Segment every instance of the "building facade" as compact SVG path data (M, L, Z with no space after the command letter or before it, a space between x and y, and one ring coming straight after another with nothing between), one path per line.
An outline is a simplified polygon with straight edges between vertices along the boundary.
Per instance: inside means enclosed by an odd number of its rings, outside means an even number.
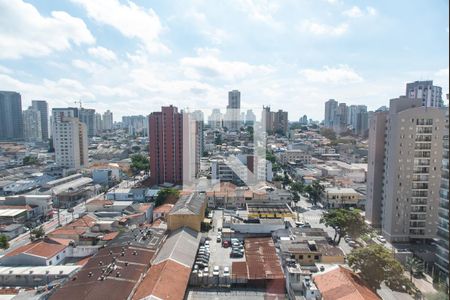
M433 81L415 81L407 84L406 89L406 97L413 99L418 99L422 100L422 105L429 107L442 107L443 105L442 92L442 88L437 86L433 86Z
M241 95L240 91L236 90L235 90L228 92L228 102L226 115L225 120L226 118L226 127L231 131L237 131L240 129L241 123L240 118L241 120L241 115L240 111L241 105Z
M44 141L48 141L49 137L49 127L48 122L49 124L49 118L48 105L46 101L42 100L32 100L32 107L40 112L41 122L41 132L42 140Z
M368 175L368 205L370 209L368 216L373 224L380 223L383 235L391 242L408 242L412 240L424 240L431 239L436 237L438 218L439 195L438 191L441 183L442 145L442 140L445 133L445 114L442 109L422 107L422 99L411 99L404 96L390 101L390 107L384 127L380 124L374 129L382 132L374 131L372 127L369 144L374 143L374 139L380 139L380 135L385 135L383 159L374 159L377 155L381 158L381 149L377 149L369 155ZM382 176L375 176L382 168ZM381 207L379 214L376 208L379 203ZM379 116L378 121L382 122L383 117ZM380 219L376 219L379 215Z
M149 144L150 166L150 180L151 184L162 184L167 183L182 184L183 170L183 116L176 107L172 106L162 107L162 112L153 112L149 117Z
M85 124L87 128L88 136L92 137L96 135L96 116L95 109L89 109L81 108L79 111L79 120Z
M4 91L0 91L0 141L17 140L23 140L24 135L23 130L22 105L21 102L21 96L18 92Z
M42 134L41 119L40 111L35 109L31 106L27 109L28 110L23 111L24 133L24 137L26 141L31 142L39 142L43 140L42 138Z
M113 122L113 113L109 110L107 110L103 115L103 129L106 130L112 130L113 128L114 123Z
M76 112L71 109L53 109L52 114L52 121L53 143L55 150L55 160L58 165L65 168L78 170L82 167L88 167L88 145L87 126L77 118L72 115Z
M325 104L325 111L324 126L328 128L333 128L334 126L334 122L337 111L338 103L336 100L332 99L329 99Z
M446 133L443 144L444 148L442 164L442 173L440 193L440 201L438 215L438 228L437 233L438 239L436 257L436 264L438 268L440 280L448 284L449 268L449 134L449 126L448 109L447 107L446 124Z

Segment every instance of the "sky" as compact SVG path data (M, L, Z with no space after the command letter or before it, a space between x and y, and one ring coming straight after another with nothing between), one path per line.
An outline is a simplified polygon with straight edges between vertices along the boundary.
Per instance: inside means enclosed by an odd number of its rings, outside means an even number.
M113 111L116 122L124 115L143 115L159 110L162 105L172 104L184 109L194 110L226 107L228 91L236 89L241 91L242 106L259 108L269 104L273 110L283 109L288 111L290 121L295 121L304 114L316 120L323 120L324 102L331 98L350 104L366 104L371 110L388 104L389 100L404 94L406 82L431 79L447 93L449 88L449 4L447 0L379 0L375 1L325 0L189 0L0 0L0 90L13 90L21 93L23 110L30 104L32 99L45 99L51 107L64 107L77 105L80 100L85 108L93 108L102 113L108 109Z

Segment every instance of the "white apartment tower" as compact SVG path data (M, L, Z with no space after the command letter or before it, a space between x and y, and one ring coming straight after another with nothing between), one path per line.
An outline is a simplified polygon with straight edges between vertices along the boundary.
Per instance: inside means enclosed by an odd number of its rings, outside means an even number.
M69 112L69 116L64 115L63 110L54 109L52 117L52 126L53 140L55 151L56 164L64 168L77 170L83 167L88 167L88 137L87 126L77 118L72 116Z
M408 242L412 240L425 240L435 238L437 233L439 198L439 189L441 182L441 171L443 152L443 138L445 134L445 110L439 108L422 106L422 99L413 99L403 96L390 101L390 107L388 112L376 112L370 123L369 134L369 146L366 218L375 226L381 226L382 234L391 242Z
M23 111L22 116L23 114L23 119L24 137L26 141L31 142L38 142L42 141L41 115L40 111L30 106L27 110Z
M107 110L103 115L103 129L106 130L112 130L113 128L113 113L109 110Z
M434 86L432 81L415 81L407 84L406 89L406 97L413 99L418 99L422 100L422 105L429 107L443 107L442 88L438 86Z

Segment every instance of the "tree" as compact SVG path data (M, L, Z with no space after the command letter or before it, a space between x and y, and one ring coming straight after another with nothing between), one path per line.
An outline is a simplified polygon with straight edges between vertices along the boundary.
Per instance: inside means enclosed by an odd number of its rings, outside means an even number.
M31 156L27 156L23 158L23 165L34 165L38 164L38 159L35 157Z
M219 132L215 137L214 144L217 145L222 145L223 142L222 137L222 136Z
M324 224L328 227L332 227L335 231L334 242L339 244L342 237L347 234L351 235L355 239L361 235L367 232L367 226L364 219L359 210L333 209L326 212L322 215L320 222Z
M34 229L30 231L30 238L32 241L43 238L45 235L46 234L44 229L41 225L40 227Z
M290 189L292 192L296 192L297 193L302 194L304 190L304 183L303 185L302 181L295 181L297 182L292 182L290 185Z
M336 140L336 133L332 130L334 129L322 127L320 130L320 134L328 139L332 141Z
M133 148L131 148L134 153L135 151L135 153L140 151L141 149L141 147L137 145L133 146L131 147Z
M287 173L288 172L284 172L283 182L282 180L283 187L285 187L291 184L291 182L292 182Z
M320 183L320 181L316 180L312 183L312 184L305 187L304 190L304 191L308 193L309 197L309 200L313 202L314 205L316 205L318 201L319 201L324 190L324 188Z
M161 205L165 202L171 198L178 198L180 193L179 190L178 190L174 188L164 188L159 191L157 197L155 201L155 207L157 207Z
M354 271L359 273L360 277L374 290L379 289L382 282L384 281L390 288L398 290L405 286L411 288L411 286L403 275L403 269L401 265L392 255L388 249L381 245L375 244L367 247L355 249L348 255L348 264Z
M135 175L142 171L148 171L149 169L149 159L145 156L140 154L136 154L131 156L132 163L131 164L131 168L133 172Z
M412 282L413 275L416 274L422 274L424 270L424 265L422 260L412 257L408 257L406 261L406 268L407 270L410 274L410 281Z
M276 175L273 177L273 181L283 181L283 176L276 174L278 175Z
M273 165L276 161L276 158L272 151L268 151L267 149L266 154L266 160L271 162Z
M0 234L0 248L3 249L7 249L9 248L9 244L7 236L3 234Z

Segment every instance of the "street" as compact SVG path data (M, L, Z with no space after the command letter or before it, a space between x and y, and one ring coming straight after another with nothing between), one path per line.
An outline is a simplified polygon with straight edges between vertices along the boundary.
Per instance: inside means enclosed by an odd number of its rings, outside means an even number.
M327 227L319 222L325 210L317 206L315 208L311 203L307 202L307 197L300 196L300 200L295 204L297 205L293 207L297 209L300 220L302 220L310 224L312 228L321 228L325 230L332 239L335 234L334 228ZM339 245L346 255L350 253L352 249L342 238Z
M74 219L78 218L80 215L86 211L85 203L83 202L73 207L73 214L66 209L61 209L59 215L61 226L63 226L69 223ZM9 248L5 250L0 250L0 256L5 254L29 243L30 241L30 231L28 231L9 241ZM54 230L58 227L58 216L56 211L52 219L40 225L44 228L46 233L52 232ZM102 194L93 197L87 200L86 203L88 203L102 195Z

